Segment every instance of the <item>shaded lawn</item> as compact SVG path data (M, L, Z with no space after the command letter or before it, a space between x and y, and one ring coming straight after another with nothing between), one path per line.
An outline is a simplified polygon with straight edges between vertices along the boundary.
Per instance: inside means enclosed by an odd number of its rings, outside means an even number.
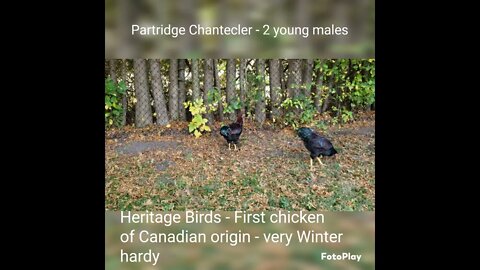
M106 133L106 176L105 181L106 209L117 210L274 210L282 209L295 210L367 211L375 209L375 113L366 113L356 122L338 126L328 126L324 131L314 128L332 141L339 153L334 159L325 158L323 168L316 161L314 173L309 172L309 155L302 142L291 129L274 129L268 126L263 129L256 129L253 122L246 120L240 143L240 151L229 151L225 140L219 134L220 122L214 125L211 134L196 139L187 133L187 123L174 123L170 128L160 127L152 127L144 129L135 129L128 127L118 130L111 130Z

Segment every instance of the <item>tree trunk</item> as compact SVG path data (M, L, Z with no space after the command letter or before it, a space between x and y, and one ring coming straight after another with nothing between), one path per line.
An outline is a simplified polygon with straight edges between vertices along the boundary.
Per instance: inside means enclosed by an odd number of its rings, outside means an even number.
M272 119L278 119L280 116L281 105L280 94L279 96L281 89L281 77L282 75L280 67L280 61L277 59L271 59L270 61L269 59L270 75L270 92L272 111Z
M287 97L290 98L294 98L295 96L293 92L293 88L291 86L293 83L293 74L292 76L293 62L295 60L288 60L288 73L286 83Z
M321 103L320 101L323 95L323 75L320 68L317 71L316 77L316 81L315 86L311 89L314 91L313 96L314 101L314 105L316 109L316 111L321 112ZM322 65L322 61L318 59L320 66Z
M343 87L341 86L337 86L336 89L336 106L337 110L336 115L338 117L340 117L341 113L341 109L342 105L341 98L340 98L343 92Z
M302 61L298 59L292 59L288 60L289 63L288 68L289 72L288 81L288 85L287 85L289 92L289 97L293 99L299 98L299 97L301 93L300 88L302 81L301 69L301 65ZM294 114L298 117L299 117L301 113L301 109L296 107L293 110Z
M214 80L215 80L214 84L219 94L220 100L219 98L218 105L218 110L219 120L224 122L223 109L222 90L219 76L218 65L218 60L216 59L214 59Z
M176 59L170 59L169 80L170 85L169 86L169 105L170 119L173 120L177 120L178 118L178 60Z
M279 72L281 80L281 94L282 92L281 102L283 102L288 96L287 83L288 85L288 73L284 68L283 60L280 60L280 68Z
M246 103L246 99L245 101L246 95L246 89L245 82L246 80L245 75L247 59L240 59L239 75L240 89L240 100L242 104L242 108L245 113Z
M305 97L310 98L311 96L312 81L313 73L313 60L311 59L305 59L304 61L303 59L304 67L302 82L302 86L306 88L305 89L304 93Z
M163 90L162 78L160 70L160 66L158 60L149 59L150 64L151 82L152 91L154 99L154 104L156 115L156 124L161 125L167 125L169 122L168 114L164 95Z
M299 88L302 82L301 69L301 60L295 59L292 59L288 60L289 64L288 71L289 69L289 73L287 86L289 90L289 95L291 98L298 97L300 92L300 88Z
M213 125L214 121L212 114L209 111L208 93L214 88L214 66L213 59L205 59L204 62L205 62L204 73L204 103L207 108L206 118L208 119L208 125Z
M198 62L200 61L197 59L192 59L191 64L192 62L192 97L193 101L194 101L201 98L200 88L199 69Z
M184 102L186 101L186 97L185 76L185 59L179 59L178 62L178 73L179 71L178 78L178 89L179 93L178 95L179 99L178 101L179 119L183 121L186 121L186 110L184 106Z
M341 116L341 112L344 105L343 103L344 101L342 96L343 96L345 90L344 86L346 79L347 81L350 77L350 67L351 61L349 58L349 65L346 69L346 74L345 78L343 82L336 85L336 93L335 91L336 96L335 98L337 111L336 115L339 119ZM338 62L340 68L341 66L342 68L342 62L344 61L348 61L345 59L343 59ZM343 71L343 67L341 70Z
M128 88L123 95L122 98L122 120L121 125L124 126L126 125L126 119L128 107L127 98L128 92ZM127 61L126 59L121 61L121 79L127 86Z
M280 104L282 104L288 96L287 82L288 78L288 74L287 69L283 66L285 65L285 61L284 59L280 59L280 68L279 72L280 76L280 84L282 88L280 92L281 93L280 100ZM283 109L284 108L280 107L281 110L280 111L282 114L283 116Z
M135 76L134 80L135 84L135 93L137 101L135 111L135 125L140 128L144 127L148 125L152 124L152 119L151 102L150 95L148 87L147 74L147 67L145 59L134 59L134 70Z
M257 59L256 63L256 67L257 75L260 78L258 84L258 90L256 97L255 114L256 122L260 125L258 126L262 126L264 122L266 117L265 114L265 60L263 59Z
M228 59L227 61L226 74L227 79L226 90L226 100L229 107L234 100L235 102L235 74L236 72L235 59ZM233 111L229 113L229 120L233 121L236 117L236 115L234 111Z
M331 99L331 92L334 86L334 80L333 75L330 79L329 77L329 83L328 88L325 99L322 105L321 113L322 113L326 112L329 107Z
M109 69L110 77L116 85L117 83L117 70L116 66L117 61L114 59L110 59L109 61L110 71Z

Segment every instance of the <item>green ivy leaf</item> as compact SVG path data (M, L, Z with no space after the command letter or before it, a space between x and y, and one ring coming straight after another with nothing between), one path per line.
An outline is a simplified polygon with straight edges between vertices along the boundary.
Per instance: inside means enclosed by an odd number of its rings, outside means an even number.
M191 123L190 122L188 126L189 130L189 133L191 133L198 127L192 122Z

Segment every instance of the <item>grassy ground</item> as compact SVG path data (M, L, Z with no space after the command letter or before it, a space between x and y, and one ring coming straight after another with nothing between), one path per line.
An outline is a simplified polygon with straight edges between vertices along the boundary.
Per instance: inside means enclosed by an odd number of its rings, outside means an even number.
M212 134L196 139L187 133L187 123L175 123L169 128L153 127L145 129L125 128L106 132L106 177L105 182L106 208L113 210L272 210L280 209L297 210L365 211L375 209L375 113L365 113L353 123L340 126L328 126L320 132L332 141L339 154L333 159L325 158L323 168L316 161L314 172L309 171L309 155L302 142L291 129L275 129L269 126L262 129L256 129L253 123L246 120L238 151L229 151L227 143L219 134L220 123L214 126Z

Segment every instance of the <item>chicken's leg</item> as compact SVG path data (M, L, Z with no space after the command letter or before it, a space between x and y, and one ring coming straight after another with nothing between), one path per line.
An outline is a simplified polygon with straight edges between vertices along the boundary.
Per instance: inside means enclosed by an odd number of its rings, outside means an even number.
M319 164L323 166L324 165L321 161L320 157L317 157L317 159L319 163Z
M229 144L228 142L229 150L231 150L230 142Z
M310 170L313 171L313 159L310 159Z
M236 144L232 144L234 145L234 149L236 152L237 149Z

